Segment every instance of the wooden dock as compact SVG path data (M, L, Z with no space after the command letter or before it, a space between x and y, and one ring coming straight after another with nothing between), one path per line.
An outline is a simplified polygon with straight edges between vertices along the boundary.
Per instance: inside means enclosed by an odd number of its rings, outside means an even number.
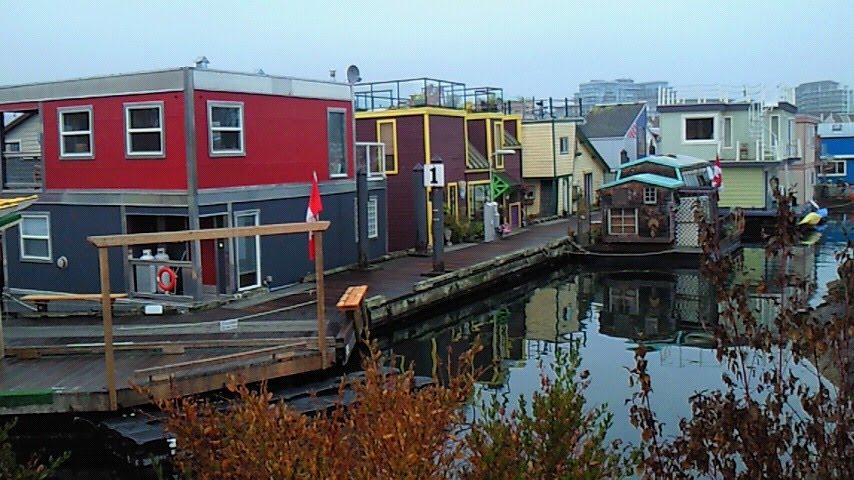
M367 285L366 321L372 328L392 326L430 308L512 279L523 271L565 260L570 250L565 220L530 227L515 235L491 243L465 246L445 254L446 274L427 276L432 268L431 258L408 256L388 260L367 271L350 270L325 277L323 293L305 292L250 304L238 302L218 308L181 315L146 316L140 315L114 317L110 329L116 397L112 401L106 373L104 328L101 317L41 318L18 318L5 321L7 357L0 364L0 415L46 413L107 411L140 405L149 401L131 388L131 384L145 387L156 399L221 390L230 374L244 383L322 370L347 359L357 339L353 320L335 307L349 286ZM323 312L323 328L318 326L318 311ZM322 308L315 300L322 298Z

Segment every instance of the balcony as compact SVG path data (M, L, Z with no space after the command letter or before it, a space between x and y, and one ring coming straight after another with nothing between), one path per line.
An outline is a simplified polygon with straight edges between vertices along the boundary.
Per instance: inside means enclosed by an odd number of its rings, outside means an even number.
M505 107L503 99L503 89L491 87L468 87L463 83L424 77L420 78L396 80L383 82L363 83L354 86L354 99L356 111L375 111L427 107L455 109L473 112L503 112Z
M0 165L0 170L2 170L2 186L3 190L39 190L43 188L43 182L41 158L41 153L37 151L3 152L2 157L2 165Z

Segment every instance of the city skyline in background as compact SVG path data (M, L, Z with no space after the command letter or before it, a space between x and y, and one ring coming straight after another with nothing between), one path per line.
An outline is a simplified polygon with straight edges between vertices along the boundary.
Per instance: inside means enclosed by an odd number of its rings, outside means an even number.
M0 30L0 41L16 49L4 49L0 86L159 69L191 64L202 54L211 60L211 69L254 72L260 68L270 74L328 80L330 70L335 69L341 82L348 64L358 65L366 82L425 76L503 88L506 96L573 96L579 85L594 79L631 78L638 82L665 80L671 85L766 85L769 89L820 80L832 80L850 85L854 79L854 66L843 60L853 57L846 27L854 22L854 10L845 1L831 1L817 8L790 1L779 2L772 8L762 2L722 1L706 5L665 0L650 8L624 2L584 4L532 0L523 7L499 1L488 9L473 3L433 1L428 9L404 2L375 2L339 5L327 2L304 4L257 2L129 2L118 4L84 1L67 4L0 1L0 12L16 20Z

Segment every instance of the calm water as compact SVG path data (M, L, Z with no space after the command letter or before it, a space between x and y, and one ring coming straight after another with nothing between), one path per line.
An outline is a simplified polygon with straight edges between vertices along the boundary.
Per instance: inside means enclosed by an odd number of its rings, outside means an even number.
M607 403L615 419L610 435L636 444L640 436L629 423L624 401L631 396L626 368L634 365L633 349L641 339L655 349L647 356L654 389L654 408L673 434L679 419L690 413L687 398L696 391L720 387L722 369L708 345L707 325L716 321L717 307L711 297L712 288L696 269L674 269L660 271L569 267L500 291L456 310L418 322L412 328L399 330L378 339L381 347L414 362L417 374L430 376L448 356L449 347L458 356L478 337L485 348L476 360L478 366L495 368L479 386L482 392L509 396L511 403L521 395L529 395L540 387L538 362L553 362L555 348L568 348L574 338L580 342L581 368L589 370L593 380L586 396L590 405ZM831 220L820 243L798 249L790 265L794 272L817 283L816 304L826 291L825 283L836 278L835 252L845 241L844 229L854 223L854 216ZM100 449L87 457L88 448L75 451L59 478L157 478L152 471L129 471ZM777 262L766 260L761 248L745 248L742 257L748 280L755 281L774 274ZM773 310L760 298L754 304L764 318L772 318Z
M696 269L634 270L629 267L621 269L605 269L571 267L500 293L451 313L432 318L409 331L399 332L387 340L386 349L414 362L417 374L430 375L448 355L448 347L457 354L463 351L478 337L485 348L476 360L479 367L495 366L488 379L479 387L515 399L539 389L540 359L546 365L553 361L555 348L568 348L571 338L580 340L581 368L591 371L592 383L586 395L590 404L607 403L615 418L611 435L635 443L639 434L629 423L625 400L631 397L626 367L634 366L633 349L641 339L654 348L647 356L654 389L653 401L657 413L673 434L680 418L690 414L688 399L695 392L722 386L721 375L725 370L716 360L707 329L717 321L717 304L712 300L713 289ZM818 303L826 291L826 283L836 278L835 252L844 244L844 230L854 218L839 217L830 221L819 244L796 248L790 267L797 275L815 280L818 289L811 302ZM748 273L738 281L757 281L775 275L777 263L774 259L766 260L762 248L750 247L743 250L743 264ZM761 320L772 321L774 314L772 300L756 296L753 302Z

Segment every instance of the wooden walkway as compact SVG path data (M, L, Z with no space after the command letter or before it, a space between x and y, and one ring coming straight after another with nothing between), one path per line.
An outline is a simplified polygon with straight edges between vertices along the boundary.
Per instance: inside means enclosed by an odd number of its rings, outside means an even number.
M132 390L131 383L145 387L156 397L201 393L222 388L229 374L248 382L323 369L317 344L316 305L313 291L306 292L303 284L300 293L284 296L273 294L267 302L236 302L222 307L179 315L148 316L138 315L115 317L113 326L118 402L120 408L143 404L149 401ZM537 255L548 257L555 242L566 240L567 221L559 221L530 227L518 233L491 243L467 246L445 253L445 264L450 273L439 276L426 276L432 268L432 258L406 256L383 262L368 271L347 271L325 277L328 358L342 360L349 354L355 342L354 326L335 305L348 286L367 285L369 312L374 326L391 325L402 311L434 306L454 295L464 295L480 283L542 261ZM0 415L76 411L109 411L104 362L102 321L99 316L60 318L15 318L3 320L8 357L0 363ZM139 370L167 373L152 376Z

